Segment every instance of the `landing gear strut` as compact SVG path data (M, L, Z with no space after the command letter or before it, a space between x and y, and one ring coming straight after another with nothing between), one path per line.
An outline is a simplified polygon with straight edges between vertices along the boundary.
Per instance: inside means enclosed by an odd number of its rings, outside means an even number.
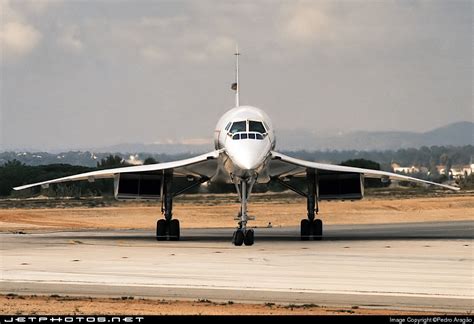
M249 179L240 179L240 186L236 182L236 188L239 195L240 200L241 204L241 208L237 218L238 222L238 226L237 230L233 234L233 239L232 241L235 246L240 246L243 244L250 246L254 244L254 233L253 229L247 229L246 226L249 219L247 208L247 202L255 180L251 178Z
M176 241L180 239L180 224L178 219L172 219L172 206L173 202L172 183L172 173L165 173L163 176L161 192L162 200L162 206L161 210L164 218L157 221L156 234L156 239L159 241L169 240L172 241Z
M314 219L318 212L317 196L316 189L316 174L314 170L308 169L307 172L307 182L308 186L307 199L307 219L301 219L301 240L305 241L313 239L316 240L321 240L323 232L323 224L321 219Z

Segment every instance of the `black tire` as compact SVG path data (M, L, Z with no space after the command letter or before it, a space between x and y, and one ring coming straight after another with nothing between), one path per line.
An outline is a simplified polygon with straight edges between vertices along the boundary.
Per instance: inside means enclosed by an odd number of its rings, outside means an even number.
M245 231L244 243L246 246L250 246L254 244L254 230L252 229L250 229Z
M315 219L312 225L313 225L313 231L314 239L316 240L320 240L322 239L323 229L323 224L321 219Z
M242 246L242 245L244 241L244 234L242 230L238 230L234 232L234 237L233 242L235 246Z
M169 234L168 232L169 238L170 240L177 241L180 239L180 225L179 220L175 219L172 219L169 224Z
M307 219L302 219L301 222L300 232L302 241L306 241L310 239L311 231L311 224L309 220Z
M165 220L163 219L161 219L157 221L156 234L156 239L159 241L163 241L167 239L166 230L167 224Z

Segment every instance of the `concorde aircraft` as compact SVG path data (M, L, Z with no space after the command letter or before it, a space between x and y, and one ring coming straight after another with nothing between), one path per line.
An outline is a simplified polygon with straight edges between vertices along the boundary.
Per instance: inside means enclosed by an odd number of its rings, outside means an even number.
M235 93L235 107L226 112L218 121L214 133L215 151L184 160L147 165L125 167L89 172L13 188L19 190L41 185L45 187L51 184L69 181L86 180L92 182L96 179L114 178L114 194L116 199L132 199L161 200L163 218L158 220L156 226L156 240L180 240L180 225L178 220L172 217L173 198L208 181L220 181L234 184L240 201L240 209L237 216L238 225L233 234L233 244L237 246L254 244L254 230L247 227L247 222L253 218L248 215L247 203L255 183L277 182L307 199L307 217L301 220L300 231L302 240L321 239L323 232L322 220L317 218L319 200L353 200L362 199L364 195L364 178L378 178L382 181L399 180L416 182L438 186L453 190L459 190L459 188L383 171L319 163L297 159L275 151L276 140L272 123L268 115L261 109L246 105L239 105L239 51L236 55L235 82L231 85ZM301 181L305 182L305 191L294 184Z

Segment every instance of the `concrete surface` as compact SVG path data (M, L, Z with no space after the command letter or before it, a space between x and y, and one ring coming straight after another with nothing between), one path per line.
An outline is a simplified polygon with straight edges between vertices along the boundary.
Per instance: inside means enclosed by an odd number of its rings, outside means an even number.
M126 296L185 299L207 299L218 301L300 303L405 309L422 309L461 312L472 311L474 302L473 249L474 221L444 223L422 223L375 225L343 225L325 226L325 240L305 242L299 240L297 228L256 228L256 244L251 247L234 247L230 242L233 229L208 229L182 230L182 242L156 242L153 231L57 232L30 234L0 234L1 268L0 293L81 295L86 296Z

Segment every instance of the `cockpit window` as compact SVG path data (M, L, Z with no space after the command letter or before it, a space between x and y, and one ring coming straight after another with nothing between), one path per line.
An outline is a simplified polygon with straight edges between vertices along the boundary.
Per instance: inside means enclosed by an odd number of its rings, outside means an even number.
M238 121L233 123L230 129L230 133L243 132L247 131L246 130L246 122L244 121Z
M256 121L249 120L245 121L238 121L228 124L225 129L228 130L229 137L231 135L232 140L244 140L248 139L253 140L263 140L267 134L267 126L261 121Z
M262 134L266 133L265 127L264 126L262 122L258 121L249 121L249 131L251 132L255 132L262 133Z
M232 137L233 140L243 140L245 139L262 140L264 139L264 135L260 133L236 133L238 134L234 134Z

